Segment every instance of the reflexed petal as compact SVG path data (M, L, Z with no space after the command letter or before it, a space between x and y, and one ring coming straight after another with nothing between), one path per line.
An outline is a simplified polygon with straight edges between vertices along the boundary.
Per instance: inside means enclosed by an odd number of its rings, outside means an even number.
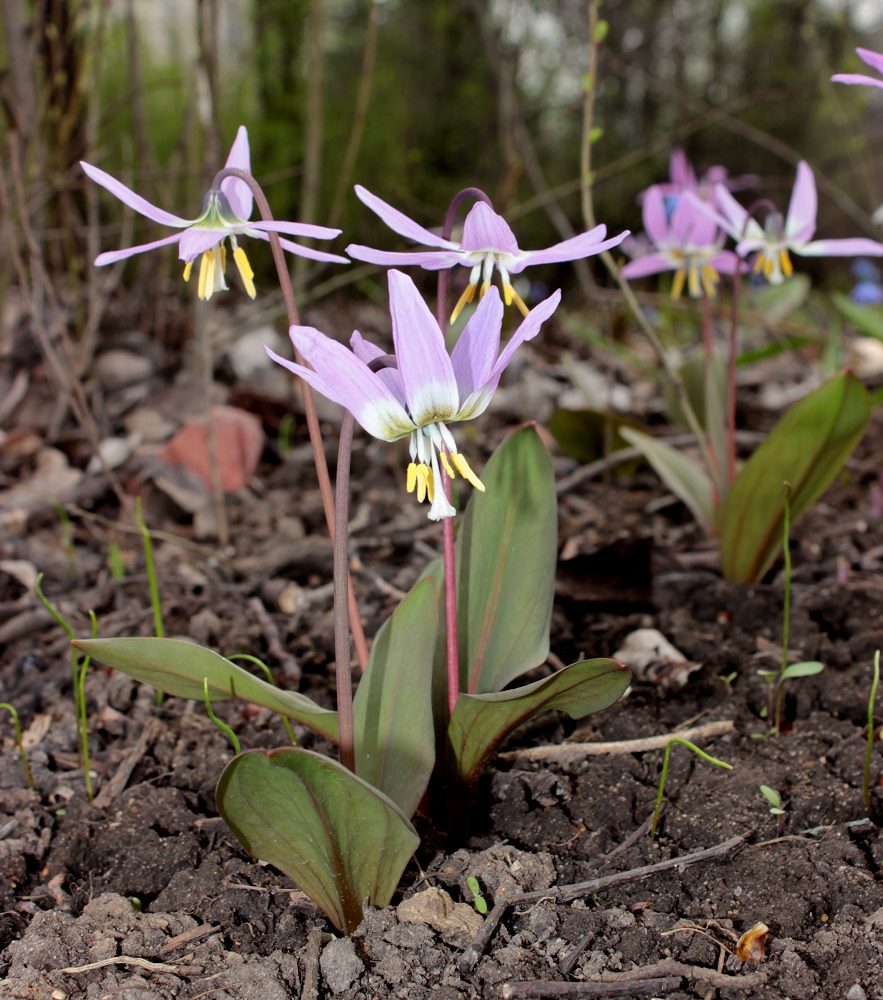
M92 180L105 188L118 199L136 211L158 223L179 228L185 228L191 225L194 220L186 220L156 207L122 183L104 171L85 162L80 160L83 170Z
M874 52L874 51L859 47L860 48L856 48L856 53L863 62L870 66L878 72L883 74L883 54Z
M503 350L494 365L486 382L466 399L457 415L457 419L471 419L479 415L485 410L497 387L501 376L519 346L526 341L534 338L540 331L542 324L553 314L561 299L561 292L559 289L529 312Z
M689 162L684 151L679 148L673 148L670 155L670 179L672 184L678 187L692 190L696 189L698 184L695 170Z
M837 82L846 84L869 85L883 88L883 80L879 80L863 74L836 74L831 77L832 82Z
M244 182L235 178L226 178L221 185L221 189L226 196L234 213L241 219L246 220L250 218L253 207L253 195L248 185ZM240 126L226 162L225 166L242 170L250 174L250 152L246 126Z
M331 263L340 263L347 264L351 263L348 259L340 255L318 250L311 247L305 247L280 237L280 243L283 249L293 254L317 261ZM269 241L269 235L261 231L257 231L253 234L256 238L260 238Z
M367 432L383 440L396 440L408 434L414 429L414 425L401 405L385 385L347 348L313 328L292 326L290 330L291 341L313 368L307 368L281 357L265 347L270 357L305 380L318 392L347 409Z
M350 255L353 259L382 266L419 266L429 270L437 270L450 268L460 263L466 263L459 257L459 251L444 250L438 251L407 251L397 252L377 250L366 246L351 244L345 248L345 252Z
M499 349L501 327L504 310L497 287L492 286L482 299L467 323L450 356L458 388L459 400L463 401L488 381Z
M723 185L717 185L714 189L714 200L711 202L703 200L693 193L689 193L685 196L697 211L711 218L719 228L726 232L735 240L741 240L746 234L746 224L750 228L753 224L757 229L757 235L763 238L763 231L753 220L749 219L747 212L733 197Z
M709 262L714 269L723 274L733 274L739 272L743 272L747 270L747 266L734 251L725 250L711 258Z
M360 185L355 185L355 191L360 200L380 217L391 229L401 235L416 242L430 246L452 249L459 249L457 244L444 239L421 226L399 211Z
M223 231L199 229L189 229L180 235L179 259L189 262L196 259L199 255L210 249L224 239L227 234Z
M805 161L799 161L797 175L785 222L785 241L790 244L804 243L811 238L816 228L817 206L816 186L812 171Z
M621 274L628 279L638 278L677 268L678 264L666 255L659 253L653 253L631 260L621 268Z
M303 223L280 221L275 220L270 222L256 221L249 224L249 229L268 231L273 231L301 238L332 239L339 235L343 230Z
M108 265L141 253L177 242L181 239L183 233L177 232L170 236L148 243L116 251L104 252L96 258L94 264L98 266Z
M695 203L682 196L678 202L672 217L671 228L675 243L680 246L707 247L716 241L718 233L718 228L714 220L696 207Z
M501 252L518 255L518 246L514 233L502 217L482 201L477 201L465 218L461 248L466 252L487 251Z
M845 238L843 239L820 240L790 247L791 251L798 255L807 256L883 256L883 244L866 238Z
M646 190L643 202L642 213L644 229L654 244L662 246L669 242L671 237L663 194L658 185L654 185Z
M445 346L444 337L434 317L410 278L397 270L389 270L389 295L395 353L411 416L417 425L449 419L457 412L459 400L456 378Z
M553 263L580 259L603 252L620 244L631 232L625 231L605 241L606 225L599 225L590 231L564 241L544 250L522 252L514 263L507 268L512 273L519 273L526 267L538 264Z

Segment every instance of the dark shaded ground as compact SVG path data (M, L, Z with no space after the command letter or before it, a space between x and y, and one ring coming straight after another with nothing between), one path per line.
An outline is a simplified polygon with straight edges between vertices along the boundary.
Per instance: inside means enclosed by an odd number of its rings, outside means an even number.
M8 560L22 560L46 573L45 589L85 634L85 611L95 608L103 635L150 634L152 626L139 539L112 524L75 515L72 572L57 521L33 511L18 527L6 514L0 550L0 700L13 702L22 715L37 791L28 791L4 720L0 807L0 997L318 998L546 996L538 987L507 992L505 984L527 981L575 983L621 976L662 980L648 991L614 994L695 997L883 998L883 836L866 817L861 784L872 655L883 643L881 608L880 421L877 417L848 473L793 532L794 586L791 646L797 659L822 659L826 672L789 686L785 735L764 739L765 687L755 670L776 664L782 625L782 577L748 588L720 581L699 533L649 475L576 484L560 498L562 556L551 646L560 661L613 654L635 628L658 627L695 668L649 669L620 704L582 724L550 717L519 733L487 776L470 840L456 851L428 831L391 910L372 914L352 940L332 940L322 914L273 869L253 864L216 815L213 786L231 750L198 705L170 698L156 711L151 690L95 667L86 682L96 785L102 791L126 761L133 767L128 781L100 809L87 803L77 762L66 637L45 615ZM180 537L156 542L167 635L189 635L223 652L249 651L270 661L279 681L331 704L331 553L301 433L286 462L271 447L250 486L228 497L232 546L220 554L194 534L191 519L151 486L145 495L148 522ZM414 503L400 504L400 455L386 446L363 440L354 460L353 551L355 582L370 636L440 545L440 536ZM444 889L455 903L472 899L465 878L474 874L491 904L517 892L547 890L685 855L737 836L746 844L733 858L678 868L565 903L548 900L512 905L472 970L459 963L480 922L471 906L445 909ZM637 832L652 811L663 753L612 746L604 756L568 749L568 741L615 744L718 721L733 725L702 745L734 767L719 771L676 746L672 757L663 827L657 841ZM287 738L277 717L226 702L218 707L245 747L283 745ZM486 455L525 400L505 395L469 450ZM729 954L739 936L760 920L770 927L766 961L743 966ZM130 573L115 581L106 567L109 541L117 541ZM520 372L528 387L557 378L554 364ZM761 783L780 792L785 815L771 816ZM880 806L881 753L877 743L872 772ZM96 512L113 511L112 500L95 487ZM527 747L551 747L542 760L518 752ZM6 484L18 470L6 449ZM260 415L271 427L282 404ZM559 457L561 476L575 467ZM273 659L276 638L287 655Z

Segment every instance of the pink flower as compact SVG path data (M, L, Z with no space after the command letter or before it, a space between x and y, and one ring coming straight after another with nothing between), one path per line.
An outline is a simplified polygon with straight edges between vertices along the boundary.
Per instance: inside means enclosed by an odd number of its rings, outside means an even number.
M329 239L341 234L339 230L301 223L248 221L253 208L253 194L246 183L234 177L225 178L218 188L212 188L205 197L202 215L194 220L184 219L158 208L101 169L81 161L81 165L88 176L134 210L158 223L176 228L180 231L156 241L99 255L94 263L98 266L107 265L139 253L175 243L179 244L179 258L185 262L184 279L189 280L193 261L201 255L198 293L200 298L208 300L214 292L227 288L224 276L226 257L225 241L229 239L234 259L247 292L253 299L256 294L252 271L244 251L238 244L237 237L242 235L267 241L269 231L306 238ZM244 126L240 126L225 166L250 172L250 156L247 132ZM293 253L319 261L350 263L344 257L307 248L282 239L283 248Z
M877 79L864 74L836 74L831 77L832 82L867 85L883 88L883 79ZM863 48L856 48L856 53L860 59L879 73L883 74L883 55Z

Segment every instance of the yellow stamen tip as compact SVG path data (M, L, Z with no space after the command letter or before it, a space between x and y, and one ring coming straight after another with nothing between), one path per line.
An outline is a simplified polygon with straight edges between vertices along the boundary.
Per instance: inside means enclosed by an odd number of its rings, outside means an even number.
M239 271L245 290L253 300L256 296L256 289L253 281L254 273L251 267L244 250L238 245L233 253L234 260Z
M516 305L519 309L523 316L527 316L529 312L528 308L512 285L508 285L508 289L511 300L507 300L507 304L510 304L510 301L514 301Z
M488 281L484 281L481 286L479 298L482 299L487 292L490 288L490 284Z
M452 453L450 457L460 475L472 485L476 489L482 492L485 492L485 486L472 471L465 458L460 453Z
M183 279L185 282L189 282L191 275L193 264L192 260L185 264L183 275Z
M472 284L468 285L458 301L451 315L450 322L454 323L467 303L471 303L474 298L476 286Z
M676 271L673 281L671 293L672 300L676 300L680 298L686 281L686 272L683 266Z
M406 487L408 493L412 493L415 491L417 480L417 465L413 462L411 462L408 467L407 472Z
M789 278L793 275L793 267L787 250L783 249L780 252L780 258L781 268L784 275Z
M441 451L440 454L441 460L446 472L451 479L455 478L455 472L449 460L448 455L445 451Z

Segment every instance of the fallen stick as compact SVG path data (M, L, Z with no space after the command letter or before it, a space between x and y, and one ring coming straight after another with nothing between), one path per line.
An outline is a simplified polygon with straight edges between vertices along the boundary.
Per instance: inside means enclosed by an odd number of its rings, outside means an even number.
M734 730L734 722L730 720L718 720L672 733L632 740L596 743L568 743L519 749L498 754L499 759L510 760L520 760L566 763L588 756L611 755L620 755L664 749L672 738L687 739L693 741L710 738L726 734Z
M682 986L681 976L670 977L619 983L589 982L571 982L563 983L536 981L515 982L504 984L501 989L501 997L505 1000L515 1000L520 997L529 1000L555 1000L555 998L603 998L653 996L674 992Z

